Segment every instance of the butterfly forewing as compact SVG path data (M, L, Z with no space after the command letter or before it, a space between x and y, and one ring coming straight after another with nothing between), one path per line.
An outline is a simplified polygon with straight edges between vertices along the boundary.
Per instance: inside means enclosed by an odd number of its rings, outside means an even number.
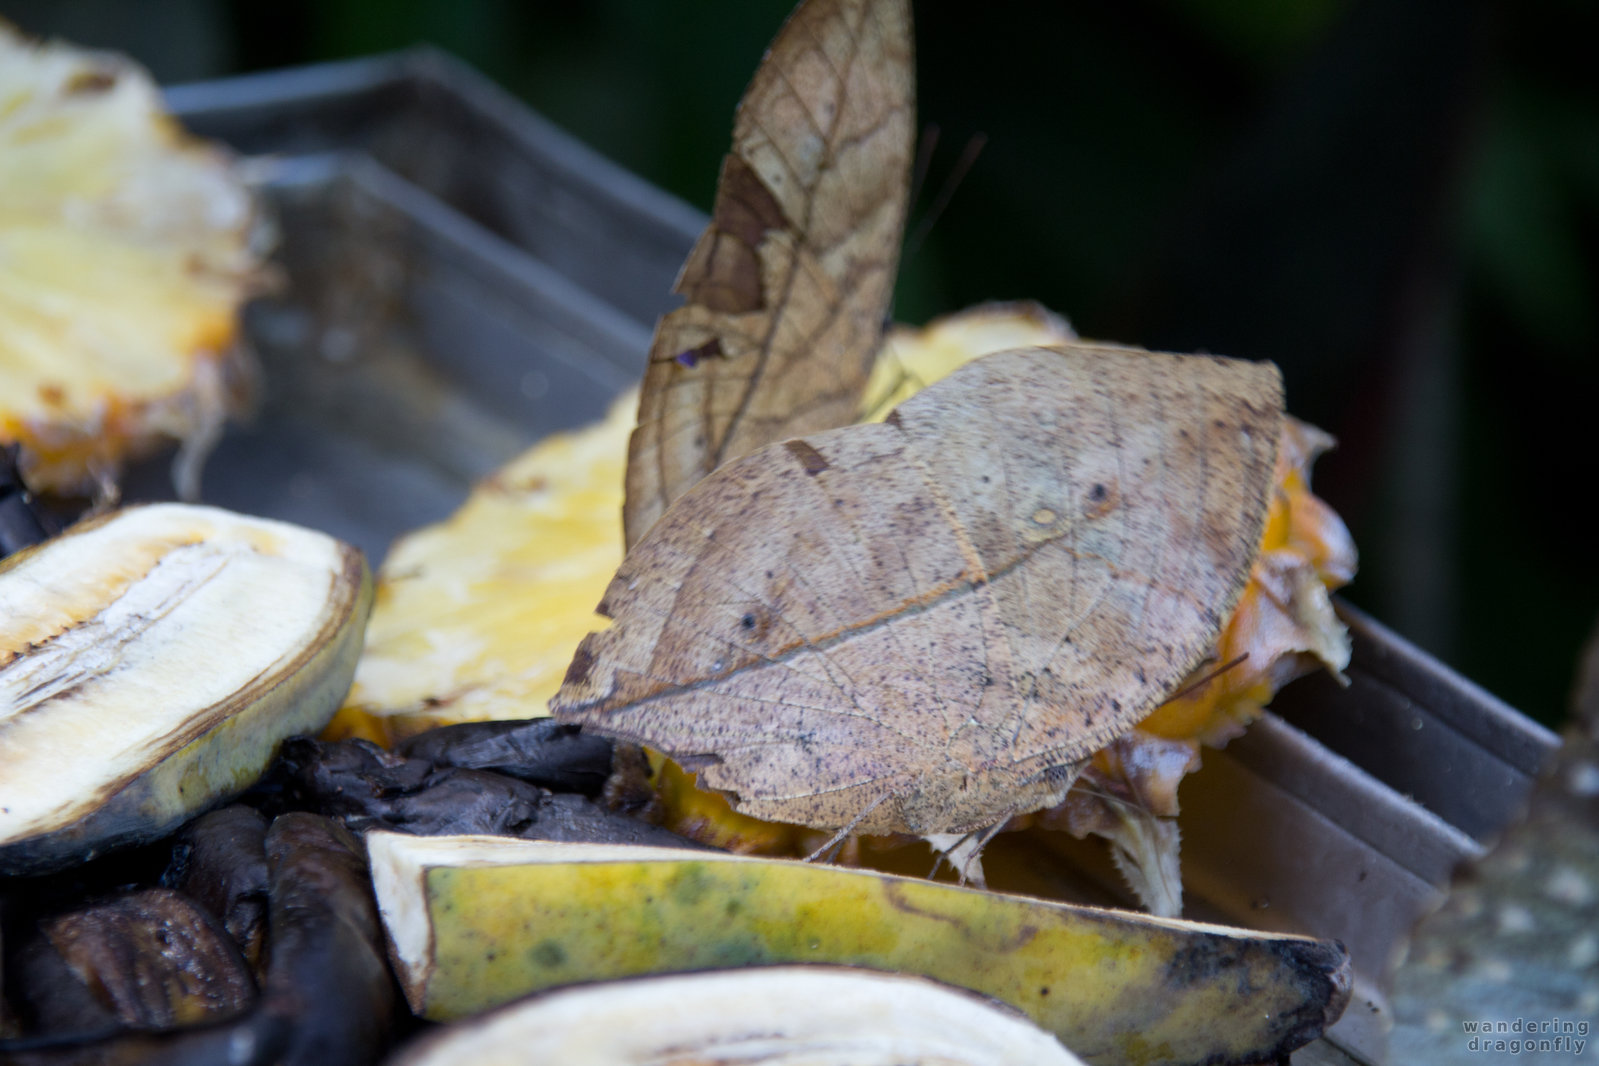
M775 40L738 109L731 152L724 163L710 225L693 249L676 286L686 305L664 317L657 327L641 392L639 424L630 444L625 515L626 541L631 546L677 497L718 465L770 443L853 421L886 317L906 210L914 131L910 19L907 0L810 0L799 7Z

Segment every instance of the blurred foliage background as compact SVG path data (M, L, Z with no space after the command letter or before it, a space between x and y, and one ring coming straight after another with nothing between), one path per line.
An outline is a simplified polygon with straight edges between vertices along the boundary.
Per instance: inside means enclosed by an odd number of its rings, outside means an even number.
M895 314L912 323L986 299L1034 298L1067 315L1083 334L1155 347L1274 359L1286 372L1291 410L1337 434L1342 446L1317 466L1317 488L1350 522L1364 559L1348 597L1500 696L1550 724L1561 719L1577 651L1599 608L1599 545L1579 500L1599 486L1590 422L1599 412L1599 86L1593 61L1599 6L1587 0L1128 0L1118 3L917 3L921 122L940 131L913 228L977 137L987 143L904 264ZM545 0L0 0L0 12L30 31L131 52L167 83L430 44L454 52L614 159L702 208L708 207L734 104L790 0Z

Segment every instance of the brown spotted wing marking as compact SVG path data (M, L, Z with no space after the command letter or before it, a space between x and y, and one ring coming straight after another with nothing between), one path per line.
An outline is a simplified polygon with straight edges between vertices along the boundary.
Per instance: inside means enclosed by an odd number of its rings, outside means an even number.
M861 831L962 831L991 823L1019 809L1014 785L1085 757L1131 726L1176 687L1208 652L1245 582L1264 520L1281 414L1281 388L1274 367L1075 345L1008 352L979 360L903 404L890 421L814 434L729 463L688 493L630 554L603 601L615 624L587 638L554 706L556 717L650 745L701 769L705 784L737 794L739 809L763 817L837 829L868 809Z
M641 392L638 426L630 443L624 526L629 546L685 491L718 465L771 443L852 422L879 341L894 277L907 202L914 129L910 18L907 0L807 0L785 24L739 105L730 153L724 162L710 224L691 253L675 286L687 302L658 323Z

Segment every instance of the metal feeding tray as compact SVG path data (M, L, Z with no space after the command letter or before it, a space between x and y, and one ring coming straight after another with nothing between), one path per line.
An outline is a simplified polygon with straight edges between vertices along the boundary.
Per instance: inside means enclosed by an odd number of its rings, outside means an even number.
M335 151L363 153L547 267L647 329L671 303L668 293L688 248L704 225L704 217L681 201L615 165L529 109L471 68L436 50L423 48L401 54L175 87L167 92L168 103L195 133L223 140L251 156Z
M177 87L168 99L190 128L266 160L266 189L278 220L284 285L249 311L247 330L264 366L262 400L253 423L231 429L206 468L203 491L210 502L319 527L359 544L378 561L394 536L450 513L477 479L542 435L592 419L641 372L654 317L669 306L671 280L704 220L694 210L609 163L447 56L423 52ZM1341 939L1354 955L1356 993L1343 1020L1296 1060L1382 1062L1383 970L1417 917L1430 907L1452 871L1511 819L1557 739L1348 605L1340 608L1356 639L1348 688L1314 677L1288 687L1265 718L1224 750L1204 752L1204 767L1182 786L1183 873L1193 917ZM1096 842L1061 840L1058 849L1093 902L1118 901L1124 892ZM134 499L167 494L164 469L147 464L129 482Z

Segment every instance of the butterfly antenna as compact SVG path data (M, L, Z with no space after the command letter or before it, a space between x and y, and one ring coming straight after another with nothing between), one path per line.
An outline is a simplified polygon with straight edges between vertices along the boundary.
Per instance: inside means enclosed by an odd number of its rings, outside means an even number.
M913 164L911 187L908 203L914 205L919 199L929 171L932 157L935 152L940 136L940 127L935 123L927 123L918 144L916 157Z
M825 843L805 858L805 862L830 861L844 841L869 814L895 794L885 793L868 805L847 824Z
M879 397L869 400L866 409L866 420L875 420L885 415L886 409L894 405L894 399L909 385L914 385L913 391L919 391L927 384L920 377L909 372L892 349L885 344L879 358L891 361L895 364L895 375Z
M940 138L940 127L935 123L930 122L925 125L918 143L911 178L911 186L907 204L907 215L919 200ZM883 324L883 333L892 328L894 320L894 299L898 293L891 293Z
M909 259L917 253L934 225L948 205L954 193L974 164L987 142L987 135L980 132L970 136L954 167L928 211L917 224L916 228L905 243L904 258Z
M1203 687L1222 675L1245 662L1249 657L1249 653L1245 652L1191 683L1167 698L1165 702L1169 702L1186 696Z

